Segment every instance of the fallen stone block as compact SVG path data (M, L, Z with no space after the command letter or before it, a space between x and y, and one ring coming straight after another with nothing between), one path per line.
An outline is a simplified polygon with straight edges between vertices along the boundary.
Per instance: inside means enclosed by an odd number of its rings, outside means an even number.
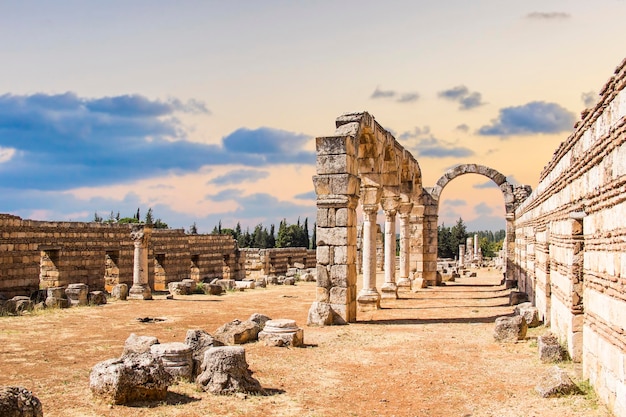
M566 372L555 365L547 370L535 388L539 395L545 398L562 396L582 393L578 387L571 379Z
M307 282L315 282L316 280L312 273L306 272L308 273L303 274L301 278L302 281Z
M537 308L531 305L527 306L518 309L518 314L523 317L530 328L538 327L542 323L539 319L539 313ZM531 304L529 303L521 303L524 304Z
M236 288L241 289L254 289L255 287L255 281L235 281Z
M204 330L198 329L191 330L188 330L186 335L185 344L191 348L192 352L193 367L192 374L193 378L197 377L201 371L201 367L205 352L212 347L216 347L223 346L223 343L217 340Z
M512 291L509 295L509 305L511 306L526 302L528 302L528 296L526 293L517 291Z
M202 366L202 371L196 380L198 387L204 391L219 395L228 395L238 393L242 393L265 394L258 380L252 377L252 373L249 368L245 358L245 351L243 347L237 346L212 347L206 351Z
M14 386L8 386L4 387L0 387L0 416L5 417L43 417L43 411L41 402L32 392L22 387Z
M168 388L172 381L172 377L165 369L161 360L148 352L144 353L132 353L118 358L106 360L95 365L90 374L90 388L94 396L114 404L126 404L138 401L163 401L166 397Z
M194 365L192 355L192 348L185 343L175 342L170 343L156 344L150 345L150 351L153 356L157 358L160 358L166 371L175 379L181 379L188 382L193 382L192 378Z
M87 285L82 283L74 283L69 285L65 290L65 294L71 306L84 306L88 305L88 297L89 289Z
M214 333L214 338L227 345L243 344L257 340L260 329L258 324L250 320L242 321L236 319L231 322L225 324L219 328Z
M271 320L271 318L265 315L258 313L253 313L249 318L248 320L257 323L259 326L260 330L263 330L265 325L267 321Z
M192 294L196 291L197 285L196 281L192 279L184 279L180 282L188 288L188 294Z
M303 345L303 329L299 328L294 320L288 319L277 319L273 320L268 320L265 324L264 329L259 333L258 337L259 341L264 341L267 346L288 347L298 347Z
M147 353L151 351L151 346L155 344L160 344L157 338L153 336L139 336L133 333L131 333L129 337L126 339L123 352L123 355L126 355L134 353Z
M294 268L299 269L300 269L300 270L305 268L305 265L304 264L299 262L295 262L293 265Z
M70 306L69 300L66 297L65 291L65 287L51 287L47 289L47 295L45 303L46 307L53 308L66 308Z
M178 282L172 282L168 283L168 290L171 295L188 295L190 294L189 287L182 282L176 281Z
M26 311L30 311L34 309L34 305L32 301L29 297L23 296L16 296L4 302L4 311L8 314L19 315Z
M286 277L283 281L283 285L295 285L295 278L293 277Z
M219 295L223 293L224 289L221 285L217 284L208 284L204 286L207 290L208 295Z
M127 300L128 294L128 285L126 284L117 284L112 288L111 292L111 296L113 299L122 300Z
M89 304L94 305L102 305L107 304L107 299L105 293L101 291L91 291L93 292L89 292Z
M217 284L221 286L225 291L234 289L236 285L235 282L237 281L230 279L221 279L214 282Z
M562 362L565 358L565 352L555 335L551 333L546 334L538 337L537 340L538 352L540 360L545 363L554 362Z
M518 340L523 340L526 336L528 327L526 321L520 316L515 316L511 317L500 317L496 319L494 332L493 336L496 341L507 342L515 342Z
M258 287L262 288L266 288L267 284L267 280L266 277L260 277L255 280L255 286Z

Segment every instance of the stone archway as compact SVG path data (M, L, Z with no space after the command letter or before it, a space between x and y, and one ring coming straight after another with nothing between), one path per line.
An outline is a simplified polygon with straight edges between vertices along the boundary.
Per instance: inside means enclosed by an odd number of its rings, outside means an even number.
M514 225L515 215L515 209L531 192L530 186L524 185L518 186L514 186L507 181L506 176L494 169L482 165L474 164L462 164L454 167L444 173L439 179L434 187L427 189L429 196L429 204L434 206L435 220L436 221L438 217L439 200L442 192L446 185L454 179L462 175L469 174L475 174L482 175L490 179L499 187L503 194L505 207L506 231L505 243L504 247L505 251L505 277L507 281L515 281L515 278L513 261L515 253L515 229ZM437 246L437 232L435 231L430 240L435 243L435 253ZM432 284L429 279L429 284Z

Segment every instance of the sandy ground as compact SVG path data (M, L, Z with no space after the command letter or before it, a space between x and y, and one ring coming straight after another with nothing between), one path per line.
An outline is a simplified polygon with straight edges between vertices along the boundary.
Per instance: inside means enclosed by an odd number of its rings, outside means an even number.
M152 301L112 302L104 306L53 310L17 317L0 317L0 385L19 385L31 390L42 401L45 416L405 416L583 417L610 416L609 412L591 394L552 399L541 398L533 390L541 375L550 365L541 363L538 358L535 338L547 330L542 327L530 330L526 340L513 344L495 343L492 336L495 318L513 312L507 304L509 291L498 285L501 273L479 269L477 278L462 278L446 286L401 293L399 300L383 300L381 310L358 314L358 322L347 326L305 327L307 312L315 296L315 283L299 283L295 286L281 286L227 293L221 296L196 295L167 300L161 294ZM258 342L245 345L247 361L261 385L278 393L268 396L216 396L200 391L191 382L171 386L167 401L141 406L114 406L94 400L89 389L89 373L95 363L120 355L126 338L132 333L156 336L162 342L183 341L188 329L201 328L211 333L225 322L238 318L245 319L255 311L275 318L292 318L304 328L306 348L269 348ZM581 382L580 364L565 363L560 366L568 371L576 382ZM138 323L136 317L166 317L162 323ZM378 288L384 278L379 274Z

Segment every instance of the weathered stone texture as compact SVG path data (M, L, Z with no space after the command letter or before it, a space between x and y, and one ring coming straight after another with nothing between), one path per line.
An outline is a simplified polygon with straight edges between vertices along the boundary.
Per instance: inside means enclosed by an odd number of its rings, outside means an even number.
M601 400L607 404L614 414L621 417L626 416L626 375L624 361L626 354L626 339L623 322L626 312L626 203L623 197L626 183L626 60L616 68L615 73L601 90L597 104L583 112L571 135L563 141L542 172L537 188L515 211L515 232L517 236L514 260L515 275L522 291L533 289L532 296L542 318L550 324L551 329L567 347L568 353L574 361L582 361L584 378L588 378Z
M43 417L43 412L42 405L39 399L28 390L22 387L12 386L7 386L5 387L0 387L0 416L5 417Z

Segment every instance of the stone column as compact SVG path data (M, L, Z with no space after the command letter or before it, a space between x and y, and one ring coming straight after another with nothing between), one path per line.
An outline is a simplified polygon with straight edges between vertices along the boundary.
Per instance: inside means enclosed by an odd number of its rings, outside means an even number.
M511 288L515 287L517 279L516 275L515 259L515 223L514 225L515 217L514 213L506 213L506 232L504 246L505 254L504 258L505 272L506 287Z
M380 308L380 295L377 291L376 286L376 219L378 208L378 204L372 204L368 205L364 205L363 210L364 221L363 226L363 242L362 246L363 250L363 286L357 297L358 306L360 311L367 311Z
M474 261L478 261L479 259L479 245L478 234L476 234L475 233L473 242L474 246L473 251L474 249L474 255L473 257Z
M460 268L464 268L465 266L465 245L461 244L460 246L459 244L459 254L458 267Z
M384 257L384 263L385 281L381 288L381 297L388 299L397 299L397 286L395 280L395 273L396 265L395 261L396 257L396 229L395 225L396 209L385 210L385 238L384 242L385 246Z
M400 261L399 278L397 284L398 288L406 288L411 289L411 280L409 279L410 267L410 233L409 229L410 225L410 213L413 205L409 203L410 204L401 204L399 208L400 226Z
M152 296L150 287L148 283L148 248L150 237L152 230L152 226L148 225L138 224L132 226L131 233L131 238L134 243L133 284L129 291L128 299L151 300Z

